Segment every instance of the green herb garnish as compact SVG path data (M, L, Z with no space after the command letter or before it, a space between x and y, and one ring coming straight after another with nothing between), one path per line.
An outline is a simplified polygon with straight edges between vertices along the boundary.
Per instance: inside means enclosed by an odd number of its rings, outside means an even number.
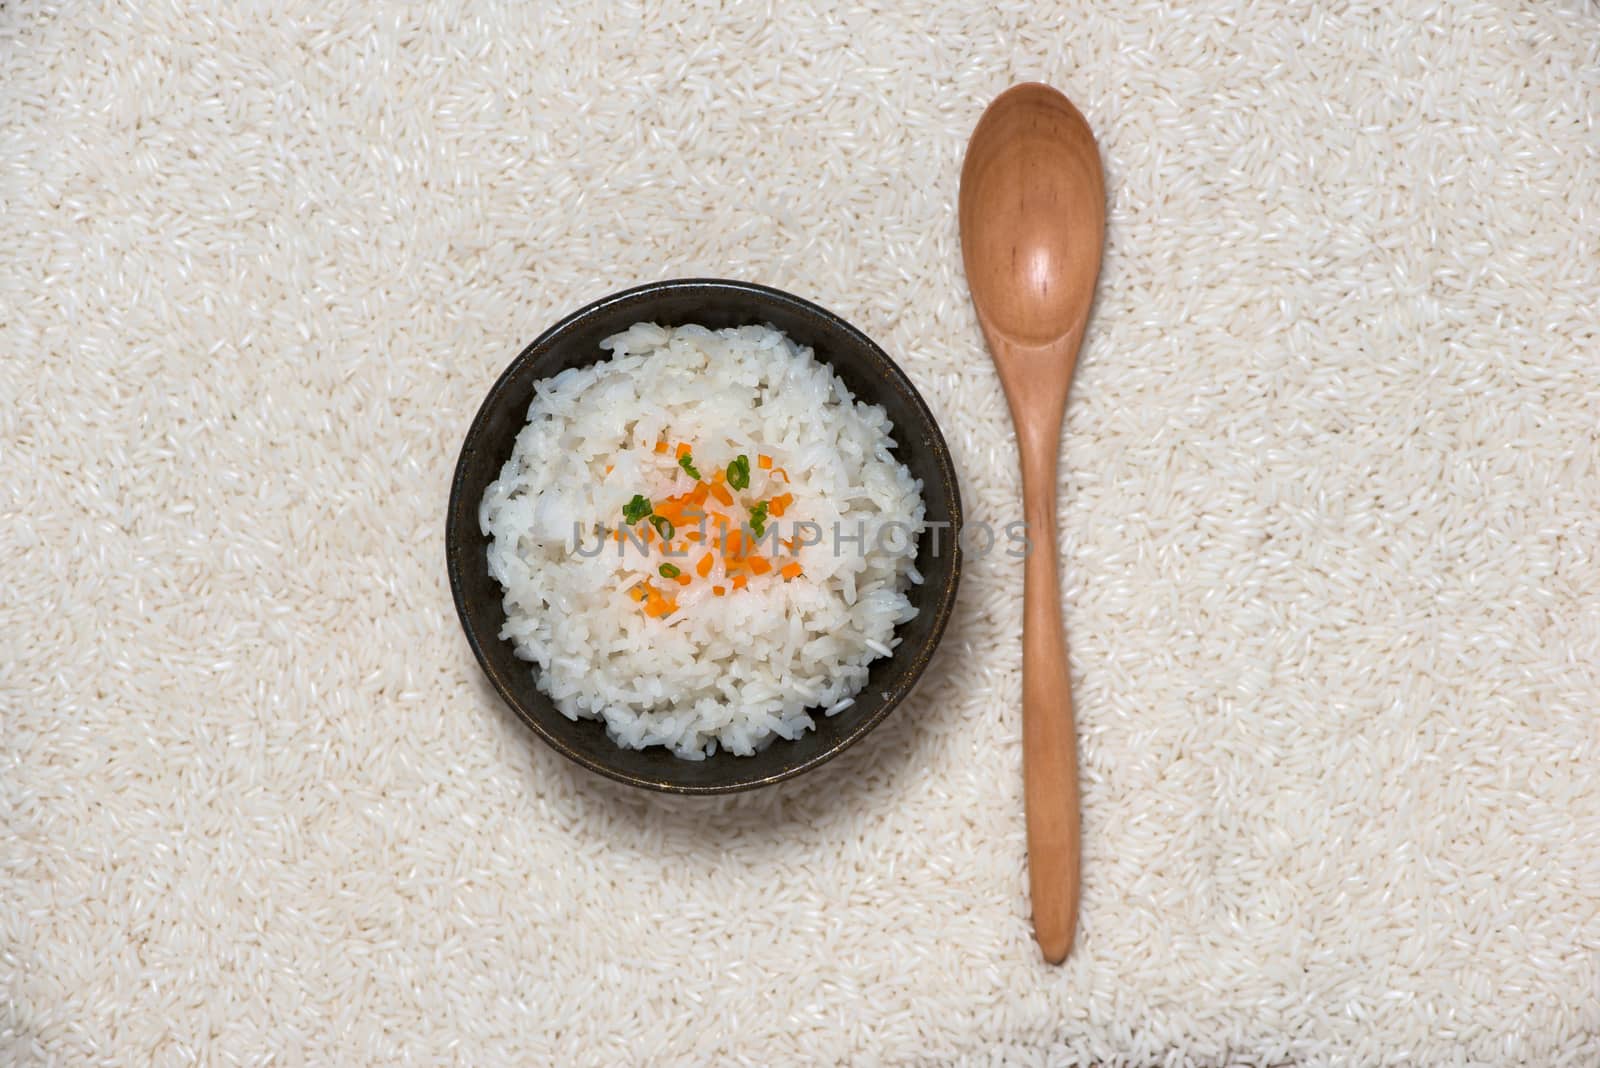
M750 468L748 456L741 454L729 464L726 471L728 484L735 490L742 490L748 487L750 480Z
M649 520L663 541L670 541L676 531L673 524L662 516L654 515Z
M625 522L631 525L644 519L652 513L653 509L651 502L642 495L635 495L630 502L623 506L622 512Z
M692 454L686 453L678 459L678 464L691 478L700 479L700 475L694 464Z
M673 579L677 578L681 573L680 569L675 565L668 563L660 564L659 573L663 578Z
M769 502L764 501L759 503L750 510L750 527L758 538L763 536L768 515Z

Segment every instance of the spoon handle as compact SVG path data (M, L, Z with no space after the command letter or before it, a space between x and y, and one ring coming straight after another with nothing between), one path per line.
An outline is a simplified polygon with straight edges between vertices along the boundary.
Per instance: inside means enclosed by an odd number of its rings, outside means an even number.
M1080 890L1080 821L1076 739L1059 583L1056 514L1056 467L1060 424L1057 416L1054 432L1030 433L1019 419L1024 505L1030 544L1025 564L1023 641L1023 762L1030 892L1035 937L1047 962L1055 964L1065 960L1074 939Z

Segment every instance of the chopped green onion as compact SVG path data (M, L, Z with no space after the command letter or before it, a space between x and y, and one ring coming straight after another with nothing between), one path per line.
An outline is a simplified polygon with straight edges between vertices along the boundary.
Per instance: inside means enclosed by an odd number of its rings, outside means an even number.
M663 578L673 579L677 578L681 573L678 567L669 563L660 564L659 573Z
M746 455L741 454L727 466L727 481L734 490L742 490L748 487L750 481L749 460Z
M678 459L679 466L692 478L698 480L700 475L694 464L692 454L686 453Z
M758 538L764 535L765 525L768 515L769 502L764 501L759 503L750 510L750 527Z
M663 517L659 516L651 516L650 521L663 541L670 541L676 531L672 523Z
M630 524L637 523L650 515L653 510L651 502L642 495L636 495L622 509L624 521Z

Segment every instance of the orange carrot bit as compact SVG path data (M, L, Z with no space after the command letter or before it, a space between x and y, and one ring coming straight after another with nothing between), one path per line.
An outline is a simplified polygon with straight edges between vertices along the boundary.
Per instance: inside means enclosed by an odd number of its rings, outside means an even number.
M608 464L605 469L605 474L608 475L614 470L614 465Z
M759 454L757 460L759 469L770 470L772 467L772 458L765 454Z
M773 475L776 477L780 477L786 484L790 483L790 479L785 469L781 467L777 467L773 469Z
M713 554L708 552L701 557L696 566L696 571L699 576L703 578L709 575L714 563Z
M636 585L627 591L629 597L636 602L642 602L646 595L643 585Z
M686 586L690 584L691 580L690 576L680 573L676 578L676 582L681 586Z
M771 564L763 557L757 555L750 558L750 569L757 575L764 575L771 571Z
M794 539L782 539L780 543L788 552L793 553L797 551L795 546Z
M710 493L710 487L703 482L697 482L695 488L690 492L689 497L690 502L696 507L700 507L704 505Z
M733 497L724 486L719 483L711 487L710 492L716 499L720 503L725 506L731 506L733 502Z
M691 542L698 542L703 540L700 531L691 531L684 535L685 539Z
M728 533L725 554L731 559L736 561L746 556L745 539L741 530L734 530Z
M704 512L692 499L690 494L682 494L668 498L655 506L654 513L670 522L677 528L690 526L703 517Z
M744 589L747 584L747 577L741 574L734 577L732 581L732 585L735 590Z
M669 451L669 447L667 441L657 441L654 447L654 452L658 454L665 454Z
M786 493L773 498L770 502L769 507L770 514L774 517L782 517L787 509L793 502L793 495Z
M722 469L718 469L713 473L712 482L714 484L720 484L724 482L726 478L726 472Z
M797 562L791 562L780 568L780 575L787 581L792 580L802 574L803 570L802 566Z
M676 609L676 603L666 598L660 593L652 589L647 596L645 603L645 613L653 618L660 618L666 616Z
M726 590L724 586L718 585L713 587L713 595L719 597L726 595Z
M681 460L683 457L691 454L692 450L688 444L680 442L676 447L674 455L675 459Z

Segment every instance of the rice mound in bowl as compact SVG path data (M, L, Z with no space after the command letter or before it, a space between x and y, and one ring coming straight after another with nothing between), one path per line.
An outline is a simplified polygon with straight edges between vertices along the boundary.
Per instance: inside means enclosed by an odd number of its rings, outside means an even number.
M920 484L893 455L892 425L881 407L857 402L833 370L775 328L751 326L716 331L640 323L601 342L611 358L540 382L511 456L479 505L490 574L503 587L506 622L500 636L537 667L537 685L568 718L602 718L614 743L627 748L663 745L680 757L699 760L721 749L749 756L777 739L794 739L813 726L813 710L831 716L849 707L874 662L899 644L894 629L917 615L906 591L922 579L913 566L925 514Z

